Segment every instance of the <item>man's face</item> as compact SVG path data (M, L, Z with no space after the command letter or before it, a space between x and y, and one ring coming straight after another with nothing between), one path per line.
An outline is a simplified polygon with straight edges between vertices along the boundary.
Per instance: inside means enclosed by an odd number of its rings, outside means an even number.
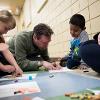
M42 49L46 49L47 48L50 41L51 41L51 37L52 36L48 37L44 35L41 35L38 39L35 35L35 43L38 47L38 48Z
M82 31L79 26L74 25L70 24L70 35L71 33L72 37L77 38L81 32Z

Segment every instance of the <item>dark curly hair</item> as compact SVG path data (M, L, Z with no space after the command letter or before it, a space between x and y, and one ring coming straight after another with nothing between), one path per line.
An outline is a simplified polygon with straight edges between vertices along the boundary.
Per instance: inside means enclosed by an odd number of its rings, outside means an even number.
M83 15L79 14L74 14L70 19L69 23L80 27L82 30L86 29L85 24L85 19Z
M43 23L39 23L41 24L36 25L33 30L33 35L36 35L38 37L42 35L44 35L48 37L49 37L54 33L52 29L50 28L51 27Z
M100 33L100 32L97 32L93 37L94 40L98 41L98 36Z

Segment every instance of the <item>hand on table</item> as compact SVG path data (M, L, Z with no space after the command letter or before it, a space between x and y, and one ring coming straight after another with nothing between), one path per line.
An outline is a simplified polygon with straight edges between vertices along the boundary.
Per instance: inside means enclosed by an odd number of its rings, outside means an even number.
M16 69L14 73L15 76L22 76L23 72L21 68L20 67L16 67L18 68L14 68Z
M52 63L55 68L55 70L60 70L62 68L59 63L60 62L54 62Z
M52 63L45 61L43 61L42 64L46 69L51 70L57 70L61 69L61 66L56 63Z

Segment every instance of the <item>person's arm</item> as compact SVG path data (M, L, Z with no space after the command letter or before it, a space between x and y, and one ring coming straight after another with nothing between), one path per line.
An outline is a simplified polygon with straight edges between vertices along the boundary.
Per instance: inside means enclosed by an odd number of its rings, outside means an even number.
M3 54L5 58L9 63L10 64L12 65L5 65L1 64L3 65L2 69L7 71L8 68L8 72L11 68L11 70L15 69L14 72L15 70L15 75L18 76L18 75L22 75L23 72L22 71L16 62L11 52L9 51L8 46L8 45L4 43L0 43L0 50ZM13 67L13 68L12 69L12 67Z
M1 52L7 49L8 49L8 45L4 43L0 43L0 50Z
M57 70L61 69L61 66L58 64L60 63L54 62L53 63L49 57L48 53L48 49L47 49L43 51L41 55L44 61L42 61L42 65L49 70Z
M88 34L84 31L83 31L80 36L80 43L83 43L89 40Z
M18 66L13 56L9 50L8 47L8 45L4 43L0 43L0 50L6 59L10 64L14 66Z
M10 49L6 49L2 51L3 54L7 61L14 67L15 67L15 75L18 76L23 74L23 72L18 65L14 58L12 54L9 50Z
M10 65L3 65L0 61L0 70L6 72L10 73L15 71L15 67Z
M10 49L5 49L7 50L3 50L2 52L7 61L12 65L16 67L19 67L16 62L12 54L9 50Z
M14 66L10 65L3 65L0 61L0 70L2 70L2 71L10 73L15 71L15 70ZM2 53L6 50L8 50L8 45L7 45L4 43L0 43L0 52L2 52Z

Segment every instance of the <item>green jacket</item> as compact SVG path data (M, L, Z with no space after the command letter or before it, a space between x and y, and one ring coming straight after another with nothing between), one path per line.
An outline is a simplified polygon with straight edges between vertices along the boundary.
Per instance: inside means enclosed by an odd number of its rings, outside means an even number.
M32 31L28 32L23 32L10 39L9 42L8 41L10 51L11 51L16 59L17 62L21 68L25 71L34 70L38 70L39 66L38 63L40 61L35 59L35 57L40 56L41 59L40 60L44 60L47 61L49 60L48 51L47 49L43 50L41 50L33 43L32 38L32 33L33 35Z

